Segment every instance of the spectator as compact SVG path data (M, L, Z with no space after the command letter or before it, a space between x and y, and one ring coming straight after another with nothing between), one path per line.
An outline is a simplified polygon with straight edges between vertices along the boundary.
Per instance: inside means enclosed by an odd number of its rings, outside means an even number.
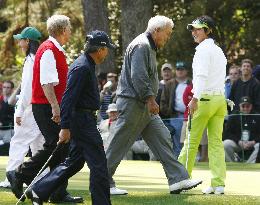
M260 80L260 63L258 66L257 64L253 70L253 75L259 82Z
M236 81L240 78L239 67L240 66L232 65L229 69L229 73L227 77L227 79L225 83L225 95L226 99L229 99L230 94L231 90L231 87L235 81Z
M162 119L164 119L169 118L172 112L171 106L169 105L170 97L170 91L166 90L169 92L165 93L165 88L166 84L172 83L173 81L172 65L168 63L166 63L162 65L161 72L162 79L159 84L159 88L158 93L156 98L156 102L159 104L160 108L159 114ZM162 93L164 90L164 95L162 99ZM170 123L165 123L168 124ZM167 122L166 120L165 122Z
M8 100L10 97L12 93L14 88L14 84L12 81L8 80L3 82L3 99L0 103L0 143L1 145L8 144L8 148L11 140L11 138L13 135L14 115L14 106L8 104Z
M260 112L260 87L259 82L256 78L252 76L253 68L253 64L252 60L248 59L243 59L242 61L240 71L241 69L241 78L236 81L232 86L230 96L230 100L231 100L235 103L234 110L235 111L239 111L239 104L241 97L246 96L250 97L252 103L254 108L257 112Z
M107 75L108 74L102 72L97 75L98 83L99 92L101 92L103 88L103 87L107 81L106 77Z
M150 161L155 161L156 159L151 150L148 146L146 142L141 138L143 137L139 137L134 143L127 153L124 158L126 160L134 160L138 159L145 160L147 159L144 157L141 156L143 155L148 155Z
M159 84L159 87L158 92L156 97L156 101L160 108L159 114L162 119L165 126L167 127L171 134L172 140L175 133L175 131L174 127L170 124L171 110L171 109L168 103L169 103L169 95L164 96L162 100L161 98L162 96L162 92L165 88L165 84L169 82L173 79L173 68L171 64L170 63L166 63L162 65L161 70L161 75L162 79Z
M109 104L107 111L109 118L105 120L102 120L99 126L100 131L103 142L104 150L106 151L112 139L112 137L114 133L114 129L118 115L118 113L117 108L115 103L111 103L113 104ZM154 156L145 142L145 141L140 138L140 139L135 142L126 155L124 159L128 160L132 160L134 154L149 154L149 158L152 160L154 160Z
M108 109L108 105L115 101L117 85L117 74L113 73L108 73L107 76L107 83L104 85L102 90L100 94L100 104L101 102L100 110L100 114L102 119L104 120L108 118L108 115L106 111Z
M183 126L182 126L180 142L182 145L183 146L185 138L186 138L186 133L188 117L188 105L193 96L192 89L192 84L191 84L187 86L183 94L183 101L186 107L186 109L184 113L184 117ZM208 146L207 133L207 129L205 129L203 133L202 140L201 138L200 145L200 152L198 156L197 154L198 161L204 162L208 161Z
M111 103L113 104L109 104L107 111L106 111L108 115L108 119L102 120L99 125L99 127L101 135L103 142L104 150L106 151L109 145L111 140L111 136L113 136L114 127L118 116L118 113L117 108L115 103Z
M171 127L172 127L174 131L174 136L172 132L172 137L174 156L178 157L182 147L180 142L181 132L183 122L184 114L186 108L184 103L183 100L183 94L185 89L191 82L191 81L188 77L188 68L185 62L180 61L176 63L176 77L166 82L167 83L163 86L162 91L160 102L160 115L164 118L172 118L169 120L170 126Z
M259 150L260 134L260 117L256 115L247 115L250 114L255 114L251 100L249 97L245 96L246 97L242 97L239 104L240 112L235 112L238 115L230 116L227 122L224 136L225 136L224 144L225 152L225 158L227 162L232 162L236 161L235 153L241 153L241 151L250 151L250 156L247 161L249 163L255 163L257 155Z
M162 94L162 90L166 83L167 82L173 78L173 73L172 69L173 69L171 64L170 63L166 63L162 65L161 70L161 75L162 79L159 83L159 87L157 96L156 97L156 101L159 105L160 104L161 94ZM160 113L160 115L163 119L164 117L163 115L162 117Z
M173 77L173 68L171 64L170 63L166 63L162 65L161 70L161 74L162 80L160 81L160 85L165 85L167 81L171 80Z
M3 83L0 82L0 101L4 100L3 99Z

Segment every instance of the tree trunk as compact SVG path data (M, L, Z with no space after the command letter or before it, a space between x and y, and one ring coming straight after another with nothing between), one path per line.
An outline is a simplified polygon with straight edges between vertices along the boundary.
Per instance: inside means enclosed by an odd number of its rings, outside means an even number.
M0 0L0 9L3 9L6 5L7 0Z
M105 0L94 0L96 1L90 0L82 0L83 9L84 21L84 26L86 34L94 30L101 30L105 31L110 37L109 20L108 21L107 1ZM110 50L109 54L105 61L101 65L97 67L97 73L105 72L113 72L116 70L115 65L115 58L113 50Z
M125 0L121 0L121 8L122 12L121 13L122 17L121 24L122 44L122 48L123 54L124 55L125 50L128 45L135 37L141 33L143 33L146 29L148 21L152 16L153 8L153 1L149 0L137 0L133 1Z
M26 0L25 5L25 16L26 14L25 19L25 25L28 26L29 24L29 0Z

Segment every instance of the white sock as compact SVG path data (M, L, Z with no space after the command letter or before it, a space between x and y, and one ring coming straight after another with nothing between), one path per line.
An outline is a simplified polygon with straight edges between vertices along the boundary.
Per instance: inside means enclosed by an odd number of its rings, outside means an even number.
M39 198L37 194L32 190L32 194L34 198Z

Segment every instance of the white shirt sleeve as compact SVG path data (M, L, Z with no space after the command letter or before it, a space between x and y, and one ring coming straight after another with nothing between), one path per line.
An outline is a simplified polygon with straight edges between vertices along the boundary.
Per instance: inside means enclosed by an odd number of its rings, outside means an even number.
M56 60L55 60L53 52L50 50L46 50L43 54L40 61L40 81L41 85L50 84L48 83L53 83L54 85L54 86L59 84L58 72L57 71L56 64Z
M34 60L34 56L28 56L24 64L22 76L21 89L20 96L19 94L19 99L17 103L17 108L15 111L15 116L18 117L22 117L25 110L30 104L31 103L32 91L32 77Z

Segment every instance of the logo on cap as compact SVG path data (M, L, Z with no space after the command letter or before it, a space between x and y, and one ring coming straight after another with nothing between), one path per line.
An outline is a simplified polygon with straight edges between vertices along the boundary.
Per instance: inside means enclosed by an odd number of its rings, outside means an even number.
M90 45L95 46L107 47L113 49L115 48L115 46L111 41L109 37L106 33L107 32L96 30L91 32L87 35L86 40Z

